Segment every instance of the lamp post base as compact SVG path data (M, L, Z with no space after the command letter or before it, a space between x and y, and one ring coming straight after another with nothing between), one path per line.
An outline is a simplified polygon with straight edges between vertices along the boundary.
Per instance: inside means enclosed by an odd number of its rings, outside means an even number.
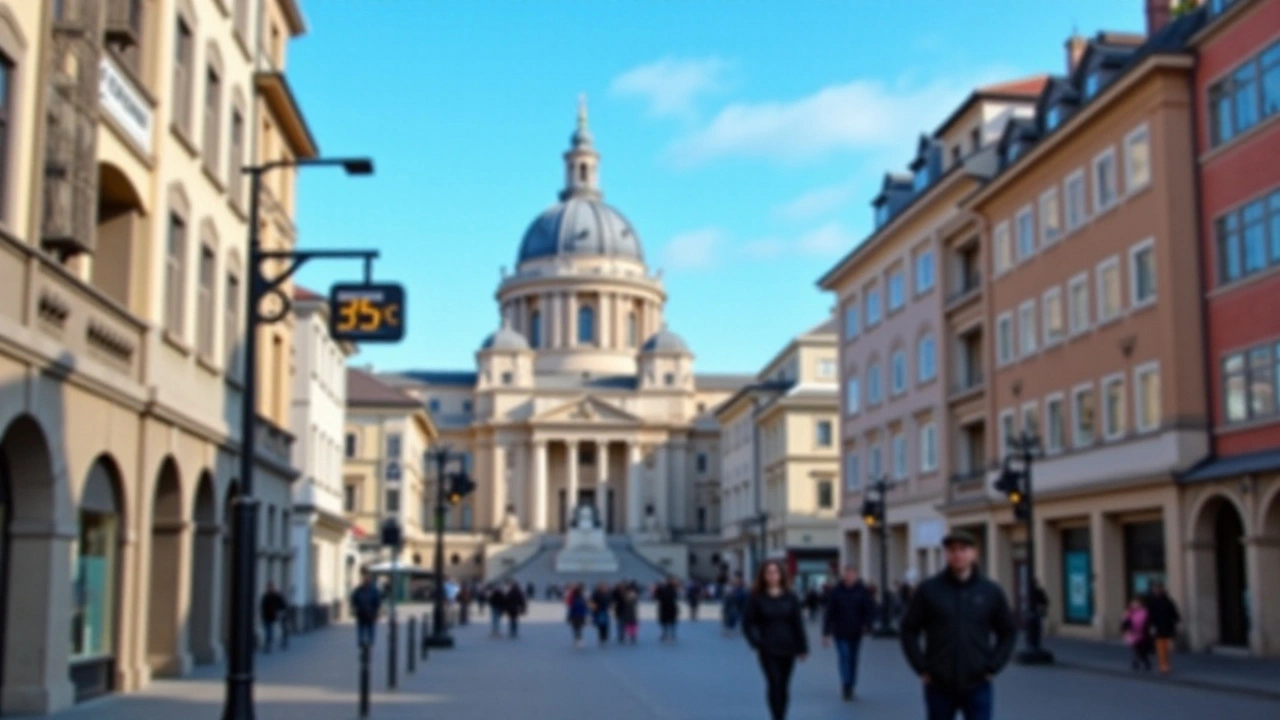
M425 638L425 642L428 647L450 649L455 647L455 642L452 636L445 634L434 634Z
M1051 651L1040 648L1030 648L1019 652L1016 656L1016 661L1022 665L1051 665L1055 663L1055 658Z

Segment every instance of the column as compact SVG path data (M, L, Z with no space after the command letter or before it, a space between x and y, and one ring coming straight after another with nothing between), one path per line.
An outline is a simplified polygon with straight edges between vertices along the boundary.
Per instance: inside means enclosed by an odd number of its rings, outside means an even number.
M566 442L566 456L567 476L565 509L567 523L572 524L573 513L578 501L579 483L578 452L578 442L575 440Z
M598 293L597 324L598 332L597 343L601 349L610 349L612 345L612 339L615 332L615 326L612 311L612 294L606 293Z
M546 440L534 439L533 444L533 484L532 527L535 532L543 532L547 531L548 481L548 458Z
M565 344L566 347L576 347L578 344L578 308L579 304L577 295L574 293L566 293L567 320L566 318L567 337Z
M512 497L509 499L509 503L514 506L520 529L526 529L530 527L532 514L529 505L529 455L527 442L522 441L511 448L515 454L515 464L511 486Z
M638 442L629 442L627 448L626 514L627 529L632 532L639 532L642 528L643 499L640 492L641 480L640 474L643 466L641 448Z
M609 446L608 442L595 442L597 470L596 506L598 517L602 527L608 530L608 503Z
M656 465L654 479L655 514L662 528L670 528L671 522L669 507L668 447L665 443L657 448L656 457Z
M672 500L670 525L672 529L683 530L688 528L687 507L687 496L689 488L687 480L687 444L681 443L672 446L671 491Z
M543 314L543 338L545 347L550 348L558 347L560 327L558 315L559 309L559 303L558 294L546 294L542 296Z
M506 448L495 438L492 450L492 476L493 488L491 498L491 527L496 528L501 527L509 500L508 486L510 473L507 464Z

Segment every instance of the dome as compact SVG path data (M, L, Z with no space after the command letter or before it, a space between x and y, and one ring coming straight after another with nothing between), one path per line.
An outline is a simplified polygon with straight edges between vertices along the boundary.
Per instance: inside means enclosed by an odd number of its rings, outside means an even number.
M524 336L508 326L504 326L486 338L481 347L482 350L511 351L529 350L530 346Z
M689 354L689 349L682 337L664 326L661 330L649 338L642 347L642 352L649 353L655 352L664 353L676 353Z
M602 201L588 196L571 196L549 208L536 218L526 231L520 247L518 263L536 259L564 255L619 257L644 262L639 239L631 225L622 214Z

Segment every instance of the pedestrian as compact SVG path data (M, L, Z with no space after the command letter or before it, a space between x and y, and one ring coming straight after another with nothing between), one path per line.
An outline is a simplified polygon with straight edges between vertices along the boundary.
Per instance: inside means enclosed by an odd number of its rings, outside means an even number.
M505 612L506 594L501 586L494 586L488 590L487 595L491 624L491 637L497 639L501 634L501 625Z
M1131 600L1123 618L1121 625L1125 643L1131 647L1133 657L1131 665L1134 670L1140 670L1150 671L1152 667L1150 657L1153 644L1150 626L1148 620L1148 612L1141 600L1135 597Z
M616 607L617 621L622 630L623 635L620 643L636 645L638 640L639 592L635 584L623 584L621 594Z
M512 580L504 596L503 607L508 619L508 629L509 637L513 639L517 638L519 634L519 619L527 610L526 597L521 590L520 584Z
M953 531L943 538L947 566L941 572L925 581L916 589L901 624L900 639L907 661L923 683L928 720L954 720L958 711L967 720L991 720L994 702L992 680L1010 660L1016 635L1016 624L1006 596L1000 586L982 575L976 563L977 551L974 536L962 531Z
M457 596L459 615L459 625L464 626L469 625L469 614L472 601L472 588L470 583L463 583L460 588Z
M566 621L571 626L574 647L579 648L583 647L582 633L589 611L589 607L583 586L576 585L571 588L565 601L566 607Z
M370 573L365 569L361 574L361 583L351 592L350 601L353 616L356 622L358 647L371 647L374 643L376 624L382 600L382 594L376 586Z
M658 605L658 618L661 629L661 642L674 642L676 638L676 625L678 621L679 607L679 589L680 585L678 579L672 577L657 586L653 593Z
M617 634L617 641L619 645L625 643L625 624L622 617L623 606L622 606L627 585L625 581L620 581L611 589L611 606L613 611Z
M722 603L722 617L724 625L724 633L726 637L732 636L736 633L745 609L747 595L741 574L735 574L733 581L724 593Z
M1171 670L1171 659L1173 640L1176 636L1181 617L1176 605L1168 595L1163 583L1153 583L1150 594L1145 602L1148 613L1148 621L1152 628L1159 672L1167 675Z
M900 612L904 612L910 603L913 592L913 586L911 582L905 580L900 583L898 590L898 605Z
M823 626L823 643L825 647L834 640L838 656L838 665L843 699L850 702L853 698L856 684L859 653L863 634L869 630L874 620L874 607L868 590L859 578L856 568L849 566L844 571L840 582L829 591Z
M270 653L273 643L274 629L287 607L287 601L273 583L268 583L260 601L260 614L264 632L264 653Z
M810 586L806 591L804 597L805 606L808 613L808 618L810 622L816 622L818 618L819 612L822 604L820 595L818 589L814 586Z
M532 598L536 600L536 587L533 582L529 582L526 587L524 595L528 598Z
M686 599L689 606L691 621L697 621L699 607L702 599L703 591L700 584L695 580L689 583L687 590L687 595Z
M760 567L747 603L743 623L743 631L750 646L756 653L766 680L768 705L772 720L785 720L789 701L789 688L796 661L805 659L809 651L801 600L791 591L785 568L776 560L767 560Z

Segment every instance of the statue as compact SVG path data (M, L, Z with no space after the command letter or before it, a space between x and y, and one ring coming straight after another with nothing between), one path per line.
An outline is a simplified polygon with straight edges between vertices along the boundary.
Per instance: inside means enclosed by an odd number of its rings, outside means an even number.
M508 506L502 522L498 530L498 537L500 542L505 543L510 543L515 541L518 537L520 533L519 521L513 506Z
M595 511L594 506L584 503L580 503L575 510L573 526L575 529L586 530L594 529L598 526L595 517Z

